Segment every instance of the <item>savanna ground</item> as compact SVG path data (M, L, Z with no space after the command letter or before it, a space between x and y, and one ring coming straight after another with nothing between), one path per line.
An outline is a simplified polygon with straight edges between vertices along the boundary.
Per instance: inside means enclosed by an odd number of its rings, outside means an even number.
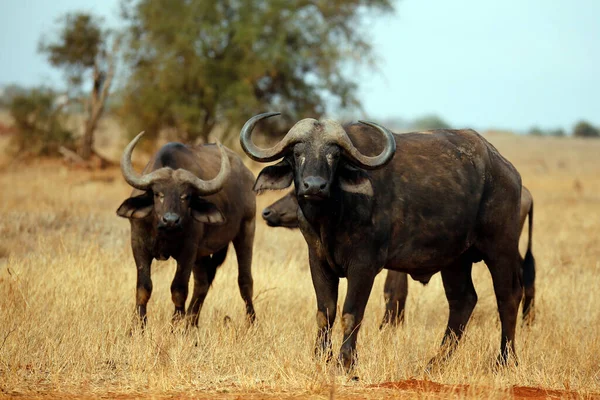
M316 332L314 292L308 270L306 245L299 231L268 228L261 220L257 221L254 263L256 326L247 328L237 284L237 264L233 249L217 274L202 311L199 328L186 333L170 331L172 307L169 288L175 266L173 261L153 263L154 290L149 305L149 318L147 334L130 333L134 308L135 268L129 244L129 222L116 216L114 211L130 191L117 169L102 171L72 170L55 161L40 160L24 164L4 163L0 175L0 395L54 398L105 397L126 399L135 397L226 398L370 398L410 397L420 398L475 397L496 398L593 397L600 392L600 245L600 141L522 137L491 134L487 136L518 169L535 199L533 250L537 260L537 316L532 328L518 327L516 347L521 365L496 371L492 366L499 348L500 328L490 275L483 262L473 267L474 283L480 298L463 341L448 366L432 373L424 372L425 363L436 353L447 320L447 306L439 274L426 286L410 280L405 326L378 330L384 308L382 292L385 272L377 277L358 341L359 361L354 380L311 356ZM284 194L280 192L259 196L257 211ZM339 320L334 327L335 348L339 348L342 334ZM345 295L345 281L341 282L340 305ZM261 166L248 163L256 174Z

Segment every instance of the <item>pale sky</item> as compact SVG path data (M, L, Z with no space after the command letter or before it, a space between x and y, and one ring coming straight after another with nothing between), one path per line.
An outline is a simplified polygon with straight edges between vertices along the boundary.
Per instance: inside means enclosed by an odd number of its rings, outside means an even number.
M360 95L365 110L371 119L395 117L410 120L426 114L436 113L456 127L512 129L524 131L535 125L545 128L563 128L569 131L578 120L585 119L600 126L600 0L403 0L397 3L396 13L375 18L368 31L379 59L379 70L361 73ZM55 72L37 52L37 44L41 35L52 31L55 19L67 11L84 10L102 15L111 23L117 22L118 0L1 0L0 5L0 84L15 83L26 85L60 83L61 73Z

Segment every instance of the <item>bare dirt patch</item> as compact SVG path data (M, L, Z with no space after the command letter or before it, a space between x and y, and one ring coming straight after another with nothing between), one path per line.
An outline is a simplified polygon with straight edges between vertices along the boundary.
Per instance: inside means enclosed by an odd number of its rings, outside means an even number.
M576 398L600 398L600 394L589 394L584 396L580 393L564 390L555 390L536 387L513 386L506 390L484 387L478 387L464 384L450 385L424 380L409 379L407 380L392 382L386 382L369 386L375 388L392 389L415 394L424 393L440 393L466 395L478 393L487 393L498 392L502 397L506 397L514 399L553 399Z

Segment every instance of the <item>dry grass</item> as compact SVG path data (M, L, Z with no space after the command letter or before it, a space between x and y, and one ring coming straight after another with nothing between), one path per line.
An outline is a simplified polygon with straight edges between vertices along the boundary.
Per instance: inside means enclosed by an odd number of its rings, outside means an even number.
M447 306L439 275L426 287L411 281L404 328L377 330L383 311L382 287L385 274L378 276L359 337L358 383L311 357L316 330L314 294L307 265L306 247L300 232L266 227L262 221L257 224L254 267L257 325L246 328L243 306L236 283L237 264L232 252L218 273L200 318L200 328L187 333L171 333L169 325L172 308L169 286L174 273L174 262L155 262L153 268L154 293L149 304L149 332L130 336L134 300L135 270L129 243L129 222L116 217L115 209L130 192L116 171L96 172L68 170L54 162L42 161L26 166L5 168L0 176L0 394L128 397L133 395L231 398L302 397L326 398L333 394L345 398L428 397L504 397L512 385L575 391L580 394L600 393L600 246L600 141L512 137L507 135L490 135L490 140L516 165L535 198L534 252L538 262L537 319L533 328L517 330L517 347L521 366L496 372L491 368L499 347L500 331L491 281L484 263L474 267L474 282L480 298L466 336L449 366L428 376L422 368L437 349L446 322ZM440 390L406 391L372 387L380 383L414 378L448 384ZM259 197L259 210L283 192ZM335 323L335 348L340 348L341 327ZM224 316L231 316L232 323L224 324ZM340 300L345 295L343 280Z

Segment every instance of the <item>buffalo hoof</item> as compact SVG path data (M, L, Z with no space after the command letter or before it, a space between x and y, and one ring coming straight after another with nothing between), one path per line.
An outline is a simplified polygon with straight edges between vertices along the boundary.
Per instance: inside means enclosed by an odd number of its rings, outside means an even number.
M343 370L346 374L350 374L354 369L357 360L356 359L356 355L349 352L343 351L340 354L339 359L339 363L343 369Z
M246 319L249 324L254 324L256 320L256 316L254 308L251 306L247 306L246 309Z
M333 358L333 352L331 348L324 349L319 345L318 344L315 348L314 352L314 356L317 361L323 361L326 363L330 363Z
M494 369L497 370L508 367L517 367L518 365L518 361L516 357L512 355L504 354L503 355L502 353L497 356L496 361L494 365Z
M432 358L431 358L427 364L424 370L427 374L431 374L440 371L446 362L448 360L443 357L436 356Z

